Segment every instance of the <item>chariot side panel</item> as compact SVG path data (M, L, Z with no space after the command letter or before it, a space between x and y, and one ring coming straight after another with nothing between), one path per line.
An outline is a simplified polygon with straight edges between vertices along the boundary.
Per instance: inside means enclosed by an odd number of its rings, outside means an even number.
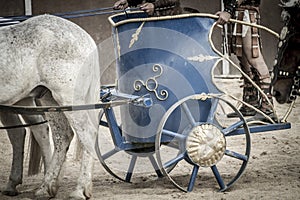
M132 142L154 142L156 132L158 125L166 111L176 102L185 97L193 94L208 93L220 93L212 82L212 69L219 57L213 52L208 41L208 34L214 22L213 19L198 17L187 17L183 15L182 17L175 17L147 18L146 14L138 12L139 13L130 13L112 16L110 20L113 25L113 35L117 65L118 89L121 92L140 96L149 94L153 101L153 106L149 108L138 107L132 105L122 106L121 116L122 126L122 131L125 138ZM211 101L207 101L199 102L195 105L189 105L196 120L205 122L211 107ZM177 110L171 116L167 123L168 129L180 133L187 123L182 116L182 110Z

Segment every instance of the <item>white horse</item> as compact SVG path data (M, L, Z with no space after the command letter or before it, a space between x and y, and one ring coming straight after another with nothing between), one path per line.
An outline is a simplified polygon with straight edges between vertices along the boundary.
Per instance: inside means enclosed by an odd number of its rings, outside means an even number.
M96 103L99 99L100 83L100 69L98 61L98 53L96 45L94 41L85 31L75 24L67 20L57 17L49 15L44 15L33 17L17 25L0 28L0 80L1 84L0 91L0 104L15 104L29 99L33 100L38 99L45 106L75 105L90 104ZM81 170L78 180L76 190L72 192L70 196L79 199L83 199L90 198L92 193L92 173L94 150L94 142L98 127L98 123L97 110L83 110L85 111L59 112L46 112L45 115L49 123L53 135L54 151L51 162L47 170L42 184L35 194L38 196L47 196L54 197L58 189L58 181L62 166L65 160L67 151L73 136L73 129L84 147ZM23 105L31 105L24 102Z

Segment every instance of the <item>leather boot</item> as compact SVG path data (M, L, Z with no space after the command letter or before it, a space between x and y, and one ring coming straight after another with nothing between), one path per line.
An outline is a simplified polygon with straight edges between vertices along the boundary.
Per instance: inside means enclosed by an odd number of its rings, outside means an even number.
M258 90L247 80L249 79L244 78L243 92L243 101L257 108L259 108L259 101ZM254 116L256 113L256 111L249 107L243 104L239 110L242 114L244 116ZM227 117L230 118L238 117L237 113L234 112L232 113L227 114Z
M273 113L273 111L272 107L268 102L265 97L262 97L261 99L261 103L260 110L266 114L269 115L272 113ZM271 103L273 106L273 100L271 95L269 91L270 90L265 90L265 89L263 90L265 94L266 94L268 99Z
M272 106L273 105L273 101L272 96L270 90L270 83L260 82L260 87L262 90L266 95L268 99L271 103L270 105L269 103L265 97L261 95L261 101L259 109L265 114L267 115L274 120L275 118Z

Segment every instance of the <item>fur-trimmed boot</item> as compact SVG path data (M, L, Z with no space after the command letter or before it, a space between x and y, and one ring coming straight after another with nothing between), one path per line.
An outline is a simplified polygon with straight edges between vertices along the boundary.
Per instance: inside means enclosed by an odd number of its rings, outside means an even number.
M267 99L264 96L260 95L261 96L260 105L259 109L264 113L273 119L274 119L273 105L273 101L270 89L270 83L265 83L267 82L260 81L260 85L259 85L262 90L266 95L269 101L268 103Z

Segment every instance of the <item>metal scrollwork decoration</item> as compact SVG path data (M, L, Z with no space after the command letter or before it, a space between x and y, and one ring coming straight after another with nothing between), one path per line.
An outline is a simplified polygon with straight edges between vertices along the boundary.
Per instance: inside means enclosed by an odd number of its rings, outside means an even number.
M156 98L162 101L166 100L168 97L168 91L166 90L161 90L159 91L157 90L159 85L157 81L157 77L158 78L162 75L163 71L162 65L156 64L152 67L153 72L158 72L158 75L148 78L145 82L142 80L136 80L134 83L134 90L136 91L140 91L142 88L143 85L148 91L156 93L155 94Z

